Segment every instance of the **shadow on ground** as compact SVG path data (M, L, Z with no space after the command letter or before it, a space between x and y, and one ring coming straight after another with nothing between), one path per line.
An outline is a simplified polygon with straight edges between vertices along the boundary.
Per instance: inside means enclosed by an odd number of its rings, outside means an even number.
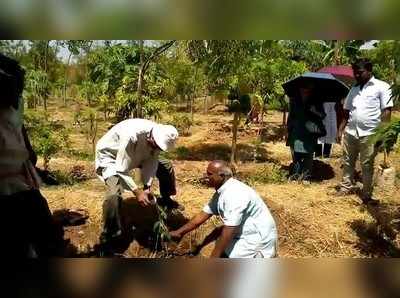
M363 207L365 211L369 213L374 218L374 222L367 222L364 220L356 220L350 223L351 228L355 231L358 237L358 241L357 246L363 254L369 257L400 257L400 245L398 236L400 231L400 209L397 205L386 203L382 203L377 206L369 206Z
M132 238L127 240L125 244L121 249L126 250L134 239L139 243L141 247L145 248L151 251L162 247L157 240L157 236L153 230L153 226L158 220L158 214L155 206L144 208L138 204L136 199L132 198L128 198L127 200L124 200L122 208L122 215L124 219L124 226L127 231L132 231ZM174 210L168 213L166 224L170 230L177 229L189 221L179 210Z
M335 177L335 173L333 167L327 163L324 162L319 160L314 160L313 162L312 171L312 175L311 180L314 182L321 182L327 180L333 179ZM290 176L293 172L293 165L292 163L288 165L281 165L281 170L287 172Z
M287 129L285 125L280 125L278 126L272 126L267 128L263 128L260 130L261 140L264 142L274 142L272 143L280 142L284 141Z
M335 177L335 173L333 167L327 163L324 162L320 160L314 160L313 162L312 175L312 180L317 182L321 182L325 180L329 180Z
M55 242L57 246L56 248L58 257L87 257L89 252L79 252L78 248L73 244L71 243L70 239L64 239L65 232L65 228L67 227L84 225L89 217L87 211L81 209L77 210L62 209L58 209L53 212L53 218L56 234L56 238Z

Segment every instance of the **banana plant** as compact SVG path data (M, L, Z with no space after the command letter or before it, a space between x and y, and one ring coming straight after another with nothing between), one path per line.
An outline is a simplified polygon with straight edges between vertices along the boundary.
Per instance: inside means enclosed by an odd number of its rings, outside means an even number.
M390 122L381 124L376 131L376 132L370 140L370 142L374 143L379 150L383 150L384 154L384 158L383 165L386 168L390 167L388 160L388 156L391 150L392 151L394 147L397 142L400 131L400 119L392 119Z

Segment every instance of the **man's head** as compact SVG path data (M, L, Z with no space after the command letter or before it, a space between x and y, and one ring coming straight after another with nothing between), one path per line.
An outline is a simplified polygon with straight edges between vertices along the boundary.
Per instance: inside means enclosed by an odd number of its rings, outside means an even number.
M311 97L315 91L315 84L312 82L307 80L303 80L299 86L299 90L300 96L302 99L307 99Z
M174 148L177 139L179 135L175 127L168 125L157 124L152 130L147 140L150 146L154 149L158 149L162 151L168 151Z
M352 64L353 73L356 80L358 84L363 85L369 81L369 80L372 76L372 70L373 66L369 59L363 58L362 59L358 59L353 63Z
M0 53L0 91L2 95L2 99L0 103L0 107L7 108L5 107L13 106L14 108L18 108L18 99L22 93L24 86L24 77L25 73L23 69L16 60L9 58L5 56Z
M208 166L206 171L206 175L208 182L209 186L214 188L217 189L222 186L225 182L226 181L233 176L232 170L226 162L219 160L215 160L211 162L210 162Z

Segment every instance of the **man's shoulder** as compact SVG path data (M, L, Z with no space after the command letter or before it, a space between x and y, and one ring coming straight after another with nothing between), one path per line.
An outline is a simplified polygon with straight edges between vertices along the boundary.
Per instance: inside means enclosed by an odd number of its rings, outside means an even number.
M255 191L251 188L251 187L237 179L233 178L232 178L228 180L228 185L226 185L220 195L224 197L227 196L243 196L241 195L251 193Z
M374 82L374 86L375 84L378 88L382 88L386 89L390 88L390 84L389 84L386 82L382 80L375 78L373 78Z
M127 125L142 126L140 125L146 126L150 126L155 124L153 121L145 119L135 118L129 118L131 119L126 119L121 121L114 126L123 126Z
M131 119L127 119L120 122L115 125L111 130L120 134L128 136L135 135L138 133L143 132L148 132L154 127L155 123L149 120L145 119L142 119L135 118Z

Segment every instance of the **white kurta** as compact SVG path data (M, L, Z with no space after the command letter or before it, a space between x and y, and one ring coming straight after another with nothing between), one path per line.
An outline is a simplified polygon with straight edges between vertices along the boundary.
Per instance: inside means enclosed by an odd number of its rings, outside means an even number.
M204 206L203 211L209 214L219 215L226 226L237 226L239 231L225 252L231 258L252 258L261 256L267 258L276 256L277 236L277 231L275 222L267 207L261 198L252 188L241 182L233 178L231 178L220 187L214 195L208 204Z
M323 106L326 114L326 117L323 119L323 123L325 127L327 133L326 136L318 138L318 143L328 144L332 144L336 143L337 131L337 117L335 109L335 102L324 102Z
M23 119L23 101L20 97L19 107L17 110L12 107L4 109L0 109L0 195L11 195L15 193L28 190L33 187L37 188L39 185L39 178L29 159L29 153L26 147L24 138L22 133Z
M381 114L383 110L388 108L393 107L393 100L390 85L373 77L364 85L364 86L361 90L359 84L352 87L344 103L344 109L349 111L349 119L346 127L345 132L357 138L371 135L375 133L375 131L381 122Z
M160 150L153 149L147 142L147 138L153 128L157 124L149 120L141 119L128 119L117 124L108 131L98 142L96 146L96 162L95 160L96 172L102 181L114 175L119 176L122 180L123 189L133 191L138 187L130 176L130 171L136 168L141 168L143 185L151 185L152 180L156 173L158 165L158 157Z

